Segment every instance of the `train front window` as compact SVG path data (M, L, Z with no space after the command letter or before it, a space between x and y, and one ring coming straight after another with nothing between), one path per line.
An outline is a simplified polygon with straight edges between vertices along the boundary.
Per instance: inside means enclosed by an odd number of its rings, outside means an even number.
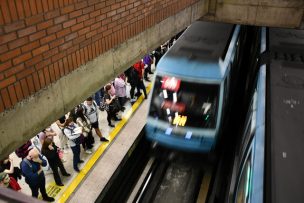
M156 76L155 83L149 115L154 118L168 122L173 126L183 126L201 128L208 128L210 129L215 128L218 108L219 90L220 89L218 84L211 84L199 83L184 81L176 77Z

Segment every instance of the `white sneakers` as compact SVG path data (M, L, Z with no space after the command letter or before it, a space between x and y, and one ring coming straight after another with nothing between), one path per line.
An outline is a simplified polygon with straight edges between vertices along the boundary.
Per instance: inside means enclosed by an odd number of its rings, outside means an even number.
M136 102L137 99L133 98L135 99L130 99L130 101L131 103Z
M84 152L87 154L92 154L92 150L90 149L88 149Z

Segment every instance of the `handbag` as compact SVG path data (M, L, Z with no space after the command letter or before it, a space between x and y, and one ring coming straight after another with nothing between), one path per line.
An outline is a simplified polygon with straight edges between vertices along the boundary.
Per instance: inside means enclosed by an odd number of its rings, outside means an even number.
M83 130L84 132L89 133L91 131L92 127L90 122L88 118L84 115L85 119L86 120L82 122L84 123Z
M88 126L84 126L83 128L84 132L89 133L90 132L90 128Z
M109 111L109 106L106 102L104 98L103 98L100 103L100 110L102 111L106 110L104 111Z

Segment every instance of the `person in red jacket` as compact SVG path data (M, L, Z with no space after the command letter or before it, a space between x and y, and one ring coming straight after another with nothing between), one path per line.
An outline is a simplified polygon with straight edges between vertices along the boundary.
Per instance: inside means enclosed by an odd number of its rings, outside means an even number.
M138 74L139 80L137 88L140 89L142 89L144 93L145 97L145 99L147 99L147 95L145 86L143 82L144 66L144 64L141 60L139 61L133 65L134 69L136 70Z

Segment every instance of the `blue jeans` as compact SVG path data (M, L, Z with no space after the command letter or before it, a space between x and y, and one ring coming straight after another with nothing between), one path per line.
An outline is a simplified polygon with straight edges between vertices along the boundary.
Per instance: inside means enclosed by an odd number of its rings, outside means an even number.
M78 165L78 164L80 161L80 145L75 145L77 146L71 147L73 154L73 166L74 170L79 170Z

